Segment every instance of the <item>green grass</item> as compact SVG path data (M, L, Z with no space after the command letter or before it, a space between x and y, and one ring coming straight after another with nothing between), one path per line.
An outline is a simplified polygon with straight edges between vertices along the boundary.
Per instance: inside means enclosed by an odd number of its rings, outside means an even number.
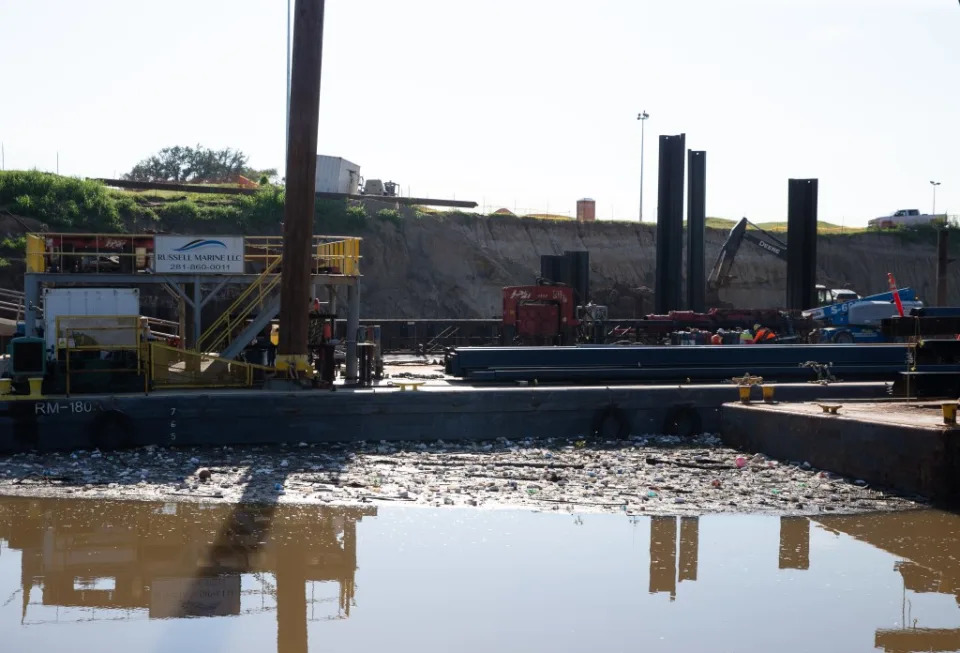
M108 188L99 182L66 177L35 171L0 171L0 207L16 214L41 220L53 230L76 232L138 232L147 229L166 232L280 234L283 220L285 195L283 187L266 186L254 195L201 194L172 191L121 191ZM317 200L314 224L315 233L357 235L369 228L370 218L362 207L335 200ZM394 211L381 211L374 219L398 223L399 215Z
M37 218L56 228L75 230L118 231L123 225L116 201L101 183L34 171L11 171L0 173L0 205L17 214Z
M824 221L818 221L818 233L824 234L857 233L866 231L865 227L849 227ZM727 230L731 229L739 221L731 219L712 217L707 217L705 223L707 228L711 228ZM787 230L787 222L783 221L775 221L771 222L763 222L755 223L755 226L770 232L781 232L785 233Z
M53 230L80 232L140 232L146 230L188 233L209 233L280 234L283 220L285 193L282 187L266 186L254 195L203 194L161 190L139 191L122 191L108 188L99 182L55 175L36 171L0 171L0 208L16 214L41 220ZM405 213L388 209L369 216L362 206L338 200L317 200L314 219L314 233L330 235L361 235L378 222L388 222L402 228ZM429 207L414 207L414 216L466 221L493 218L500 220L572 221L567 215L539 214L525 216L485 215L457 210L447 211ZM899 227L881 232L900 238L904 242L936 242L936 228L927 226ZM862 227L846 227L822 221L817 224L820 234L852 234L864 232ZM706 227L728 230L736 224L736 220L708 216ZM786 232L786 222L758 222L759 227L772 232ZM8 251L22 251L22 244L10 244L0 243Z

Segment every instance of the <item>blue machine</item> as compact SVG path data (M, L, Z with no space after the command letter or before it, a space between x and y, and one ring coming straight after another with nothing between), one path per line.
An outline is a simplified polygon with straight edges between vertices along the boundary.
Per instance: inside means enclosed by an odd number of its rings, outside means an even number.
M819 330L820 342L848 343L877 343L890 342L880 331L882 320L897 316L897 312L892 292L889 291L849 301L804 311L802 316L821 322L824 326ZM905 288L898 291L905 313L923 308L923 303L916 299L916 293L910 288Z

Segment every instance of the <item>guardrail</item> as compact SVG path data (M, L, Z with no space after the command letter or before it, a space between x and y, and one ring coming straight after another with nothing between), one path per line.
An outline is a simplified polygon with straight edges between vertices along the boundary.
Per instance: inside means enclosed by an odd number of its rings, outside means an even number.
M145 360L147 352L140 315L107 315L103 316L75 315L71 316L58 316L56 320L56 349L64 354L66 394L70 396L76 375L112 375L118 373L126 373L144 376L144 392L148 391ZM77 355L85 359L78 365Z
M233 360L227 361L217 356L173 348L157 343L151 343L149 362L151 388L156 389L168 388L173 389L229 388L251 387L276 373L276 369Z
M0 288L0 318L5 318L17 322L24 320L25 294L21 291ZM141 323L145 322L149 328L151 334L161 339L169 341L182 339L180 322L147 316L141 316ZM37 318L43 318L42 306L36 306Z
M319 235L314 235L313 240L313 259L312 274L338 274L346 276L360 276L360 244L362 238ZM246 236L245 240L245 261L257 263L265 269L275 261L282 258L283 240L282 236Z
M26 235L26 267L28 273L150 273L154 266L154 236L149 234L47 233L32 233ZM351 276L360 276L360 238L322 235L315 235L312 240L313 260L312 273ZM282 236L245 236L244 241L244 259L248 273L261 273L276 260L282 259L283 241Z
M0 317L15 321L19 321L23 319L24 311L24 296L23 292L4 289L0 288Z

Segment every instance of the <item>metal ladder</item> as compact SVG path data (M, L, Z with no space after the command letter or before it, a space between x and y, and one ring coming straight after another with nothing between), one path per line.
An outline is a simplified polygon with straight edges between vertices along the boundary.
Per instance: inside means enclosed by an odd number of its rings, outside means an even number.
M267 267L202 334L198 339L195 347L198 352L219 352L223 358L233 358L278 314L280 302L279 293L274 292L280 284L280 275L276 272L282 258L277 257ZM252 322L233 337L234 331L252 317Z

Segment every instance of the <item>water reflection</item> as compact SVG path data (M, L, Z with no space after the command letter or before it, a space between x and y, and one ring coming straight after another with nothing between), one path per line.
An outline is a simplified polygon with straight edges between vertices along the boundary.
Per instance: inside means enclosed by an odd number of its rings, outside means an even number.
M913 592L951 594L960 606L960 566L958 541L960 520L956 515L934 511L918 511L903 513L819 518L814 520L829 531L845 534L884 550L901 559L892 567L902 578L904 588ZM875 646L889 653L919 651L960 651L960 629L931 629L906 627L902 629L877 629L875 637ZM909 626L909 618L903 617L902 624Z
M242 506L0 498L0 538L20 554L20 620L24 626L71 620L146 619L152 620L266 614L276 621L276 650L295 653L308 651L308 620L348 619L355 604L357 561L357 522L376 513L375 508L332 508L285 506ZM717 578L713 572L741 549L778 546L776 567L768 553L760 557L767 569L789 571L794 579L827 573L819 553L811 560L811 530L816 530L821 552L827 532L862 542L891 555L895 561L887 569L899 575L904 594L900 629L876 628L876 623L891 623L864 612L849 628L871 627L876 648L889 652L960 650L960 628L915 628L905 591L951 595L960 606L960 562L957 557L960 517L945 513L926 511L909 513L779 519L779 541L756 539L761 531L726 527L741 518L654 517L649 520L649 542L641 542L649 552L648 595L664 597L682 606L685 592L694 605L698 587ZM449 541L460 527L454 512L411 512L404 518L412 530L392 532L393 543L381 544L379 559L400 568L408 558L393 555L443 523ZM435 591L472 593L470 587L460 589L454 576L434 580ZM368 578L370 595L390 584L387 567ZM154 650L181 650L179 643L165 640ZM424 543L428 566L440 563L432 559L435 544ZM515 570L502 576L505 583L515 573L519 583L525 576ZM584 572L590 574L589 551L584 551ZM763 570L751 569L751 578L767 578ZM700 535L708 532L704 551L700 552ZM461 565L471 566L475 560L464 554ZM416 530L425 519L434 520L425 530ZM687 619L698 619L696 607ZM622 520L615 515L595 519ZM548 524L530 524L533 531Z
M278 628L278 650L288 652L307 651L307 619L317 614L315 583L335 583L338 589L333 610L320 610L325 617L347 618L354 601L356 560L356 523L366 516L376 515L375 508L320 508L246 505L242 506L78 500L8 499L0 500L0 538L8 541L10 548L21 550L22 624L32 624L60 620L61 611L31 615L31 610L43 606L83 609L79 620L115 619L144 613L151 619L240 615L261 611L276 611Z
M653 594L660 593L668 593L671 601L676 600L677 582L697 580L699 519L695 517L684 517L679 519L679 554L677 550L677 518L673 517L651 517L650 540L649 593Z

